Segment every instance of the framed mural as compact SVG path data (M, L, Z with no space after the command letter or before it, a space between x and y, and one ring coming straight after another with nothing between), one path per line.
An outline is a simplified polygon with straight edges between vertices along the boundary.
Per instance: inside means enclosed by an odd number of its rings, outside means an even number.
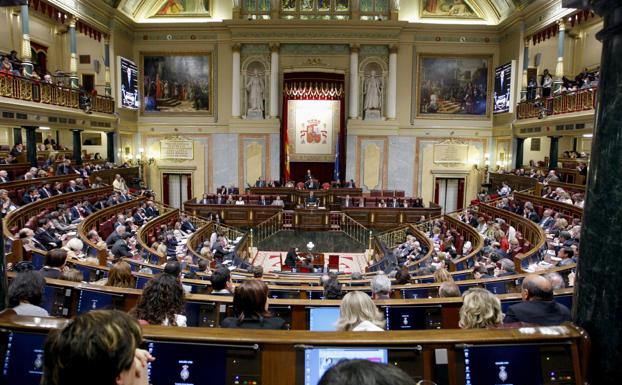
M491 76L490 72L491 56L446 56L421 54L418 58L417 65L416 114L417 118L443 119L489 119L491 109L489 94L491 86Z
M479 19L481 18L471 4L464 0L420 0L420 17L425 18L449 18Z
M339 134L340 120L340 101L336 100L289 100L288 105L288 135L290 146L290 162L332 162L335 158L336 141Z
M201 114L212 115L213 98L212 75L212 53L141 53L141 63L142 68L140 72L143 86L143 103L140 110L145 114Z
M210 6L213 0L166 0L166 1L155 14L154 16L174 17L179 16L193 16L210 17Z

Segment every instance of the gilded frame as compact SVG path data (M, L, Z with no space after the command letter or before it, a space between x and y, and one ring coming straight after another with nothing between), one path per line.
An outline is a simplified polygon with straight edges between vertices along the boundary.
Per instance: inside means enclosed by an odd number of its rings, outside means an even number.
M492 112L491 103L491 88L493 84L491 77L493 56L488 54L470 55L458 55L435 54L418 53L417 56L415 102L415 118L420 119L433 119L456 120L489 120ZM422 82L421 76L423 59L444 59L451 60L464 59L466 58L477 60L486 60L487 64L486 85L487 83L486 96L486 110L485 114L460 114L438 113L433 113L421 112L421 104Z
M214 116L214 98L216 97L214 87L214 68L215 64L213 58L214 58L213 51L203 52L175 52L141 51L139 59L139 86L141 98L140 113L143 116L177 116L181 115L192 116ZM208 96L208 109L200 111L186 111L172 112L150 111L146 111L144 102L145 98L144 79L145 74L144 70L145 60L146 57L154 57L157 56L170 57L193 56L204 56L208 58L209 71L208 76L209 81Z

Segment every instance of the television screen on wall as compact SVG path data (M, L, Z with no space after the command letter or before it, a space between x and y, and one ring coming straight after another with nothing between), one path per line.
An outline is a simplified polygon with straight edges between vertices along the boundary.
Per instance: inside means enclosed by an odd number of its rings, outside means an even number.
M493 110L495 114L513 112L513 105L514 101L512 84L513 85L515 77L515 61L513 61L497 67L495 68L495 79L493 97Z
M138 68L135 63L123 57L119 57L120 81L120 98L119 107L133 110L137 110L140 105L140 101L138 91Z

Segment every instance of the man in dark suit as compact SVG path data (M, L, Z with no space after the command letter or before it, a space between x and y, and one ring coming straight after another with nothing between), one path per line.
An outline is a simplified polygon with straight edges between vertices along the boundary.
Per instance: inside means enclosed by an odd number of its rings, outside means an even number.
M62 249L55 249L48 252L45 258L44 267L40 271L45 278L49 278L56 279L60 278L60 276L65 266L67 257L67 251Z
M398 202L396 198L393 198L391 203L390 206L392 208L398 208L400 207L400 203Z
M539 226L543 228L544 229L548 229L554 225L555 223L555 219L552 215L552 210L548 209L547 209L543 211L543 216L539 222Z
M74 172L70 164L71 163L69 159L66 159L62 164L58 166L56 171L56 175L69 175L73 173L75 173Z
M11 156L16 158L23 153L24 148L23 144L19 143L18 143L11 149L10 154Z
M37 189L34 187L30 187L27 192L27 193L23 195L22 199L25 205L39 200L40 198Z
M0 183L5 183L10 181L8 174L6 170L0 170Z
M67 193L71 193L79 191L77 187L76 186L76 182L72 180L68 182L70 183L69 184L68 187L67 187L65 192Z
M259 177L256 182L255 185L255 187L266 187L266 183L264 179L261 177Z
M313 191L311 191L305 201L306 205L309 206L317 206L318 204L318 198L314 196L314 195Z
M47 146L49 144L53 146L55 149L56 145L56 142L52 137L51 135L47 135L46 139L44 140L43 144Z
M107 237L106 242L107 246L110 247L112 246L120 239L126 234L126 230L125 226L119 226Z
M181 228L183 232L190 233L191 233L197 230L195 226L188 218L185 214L181 214Z
M284 265L288 266L292 269L296 267L297 255L296 249L294 248L290 248L286 255L285 262L284 260Z
M51 230L51 220L43 218L39 220L37 229L34 236L47 250L51 250L55 248L61 247L61 242L55 235Z
M540 325L545 326L558 325L564 322L571 320L570 310L565 306L554 301L553 298L553 289L550 281L539 275L532 274L525 277L522 283L522 295L523 301L508 308L503 322L504 324L520 322Z
M51 189L51 184L47 183L40 189L39 190L39 195L41 199L45 199L50 197L53 195Z
M353 179L350 180L346 182L344 187L347 188L354 188L356 187L355 183Z
M266 200L265 196L262 195L259 200L258 203L259 205L266 206L268 205L268 201Z
M155 205L152 201L148 201L147 204L147 206L145 210L145 213L149 219L150 218L160 215L159 211Z
M114 255L115 259L118 259L132 256L132 254L126 240L127 234L125 234L114 243L111 249L111 253Z

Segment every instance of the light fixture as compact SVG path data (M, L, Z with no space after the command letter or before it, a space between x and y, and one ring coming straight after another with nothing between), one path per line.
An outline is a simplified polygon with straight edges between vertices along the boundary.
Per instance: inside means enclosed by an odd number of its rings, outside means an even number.
M583 134L582 136L585 138L592 138L593 136L593 134L589 133L591 134Z
M45 126L41 126L40 125L39 130L44 131L50 130L50 127Z
M141 153L141 155L144 151L144 148L140 147L142 148L139 148L139 153Z

